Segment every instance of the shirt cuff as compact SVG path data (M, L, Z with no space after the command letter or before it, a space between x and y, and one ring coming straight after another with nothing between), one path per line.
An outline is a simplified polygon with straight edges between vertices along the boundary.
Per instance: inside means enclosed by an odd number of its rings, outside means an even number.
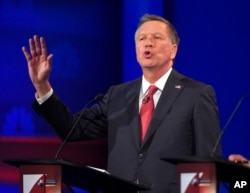
M48 98L50 98L51 97L53 93L53 89L51 87L51 89L48 93L43 96L39 98L38 98L36 94L35 93L35 97L37 101L39 104L40 105L44 103L44 102L48 100Z

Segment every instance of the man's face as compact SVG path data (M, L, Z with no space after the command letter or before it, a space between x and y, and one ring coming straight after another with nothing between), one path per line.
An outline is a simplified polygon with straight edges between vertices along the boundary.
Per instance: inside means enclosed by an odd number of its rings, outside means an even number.
M165 71L169 69L173 64L173 60L175 57L177 50L177 45L171 43L170 37L168 34L168 29L166 24L160 21L148 21L141 25L137 31L135 40L136 44L136 54L137 60L140 65L143 69L152 69L152 68Z

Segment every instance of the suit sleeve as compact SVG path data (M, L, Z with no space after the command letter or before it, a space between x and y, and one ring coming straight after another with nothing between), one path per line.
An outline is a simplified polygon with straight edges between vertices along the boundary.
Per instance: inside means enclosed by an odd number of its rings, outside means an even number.
M61 139L64 139L80 114L81 112L74 114L62 103L55 93L45 102L41 106L35 100L32 105L34 109L40 116L44 118L57 134ZM93 139L101 137L105 137L107 134L107 122L105 118L105 98L99 103L93 105L93 107L86 109L82 117L73 131L69 141L76 141L88 139Z
M220 129L219 112L217 104L216 97L214 89L210 86L206 86L206 87L202 89L199 100L198 101L195 106L193 120L195 137L196 145L195 143L196 151L196 155L201 155L199 156L207 155L208 153L212 154L217 139L220 133ZM215 155L220 156L221 156L222 153L221 146L219 143L217 150L216 149Z

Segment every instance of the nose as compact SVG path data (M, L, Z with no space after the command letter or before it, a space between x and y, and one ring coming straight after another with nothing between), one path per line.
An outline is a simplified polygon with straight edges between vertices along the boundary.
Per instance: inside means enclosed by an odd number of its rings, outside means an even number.
M146 40L145 47L153 47L154 43L153 38L147 38Z

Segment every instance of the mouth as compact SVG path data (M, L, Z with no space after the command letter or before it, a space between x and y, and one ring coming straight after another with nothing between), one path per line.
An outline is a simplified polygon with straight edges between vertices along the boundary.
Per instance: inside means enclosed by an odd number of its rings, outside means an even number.
M153 56L152 52L148 51L145 51L143 54L143 56L147 59L151 58Z

